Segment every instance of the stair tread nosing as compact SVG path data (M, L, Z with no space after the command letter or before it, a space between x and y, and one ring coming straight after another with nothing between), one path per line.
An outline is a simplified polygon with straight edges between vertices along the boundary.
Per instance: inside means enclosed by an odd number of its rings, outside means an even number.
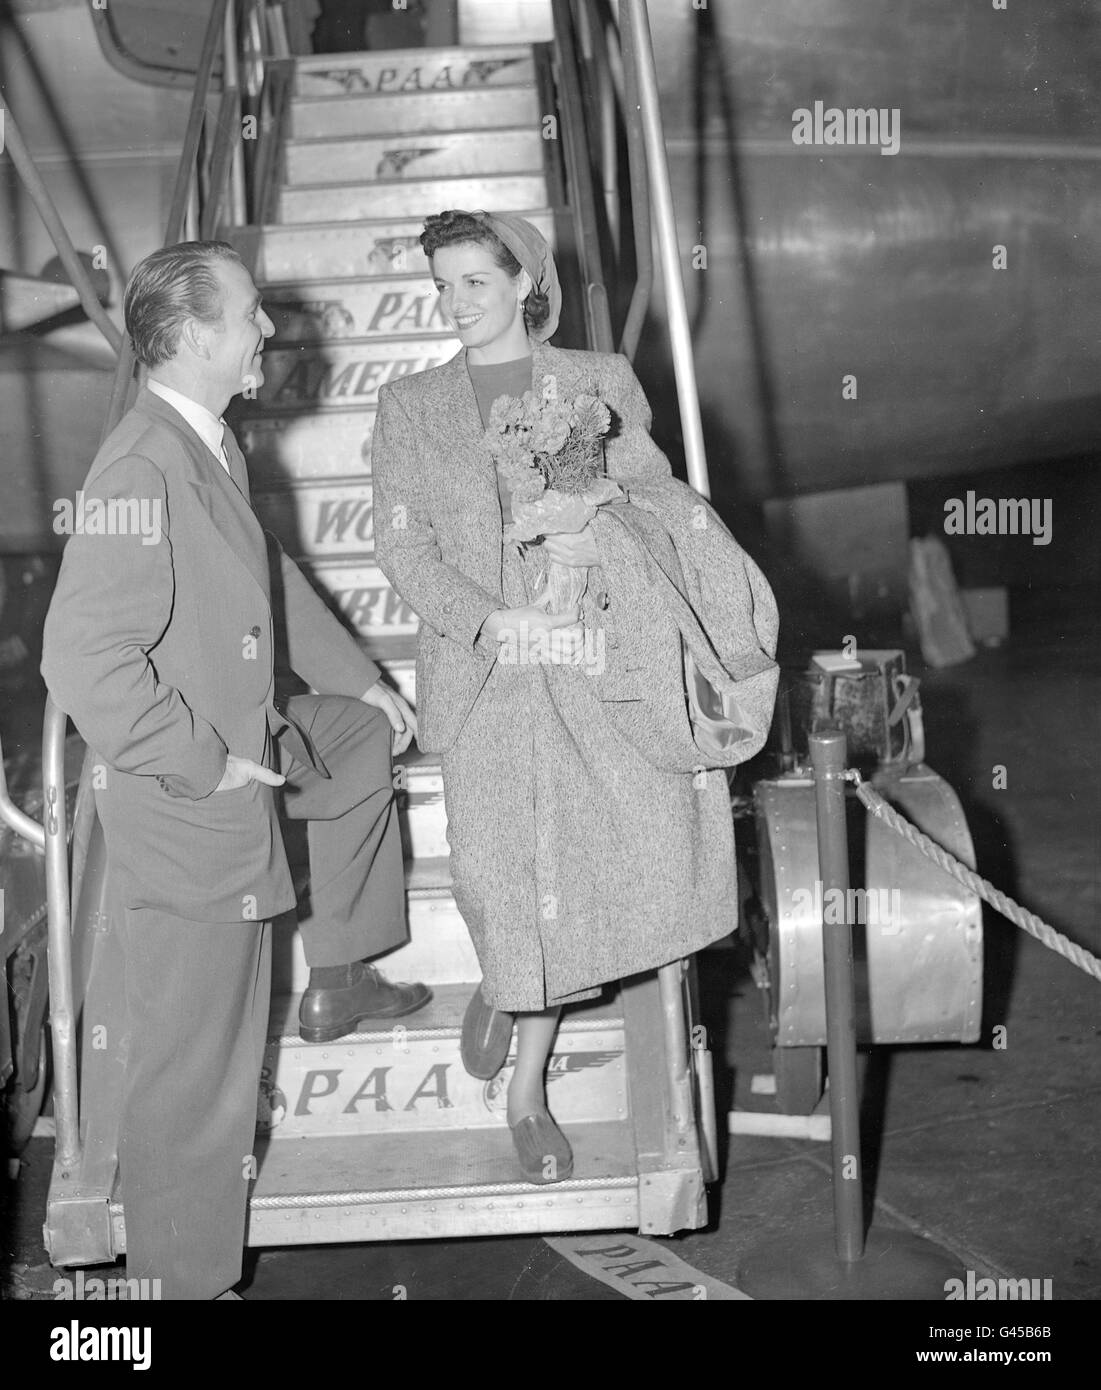
M297 1033L299 1004L302 996L297 992L272 997L268 1039L284 1046L322 1051L342 1051L363 1043L392 1043L395 1037L459 1037L464 1014L477 981L434 986L432 1000L416 1012L389 1020L364 1020L359 1030L327 1043L307 1043ZM559 1037L568 1038L571 1033L620 1030L623 1023L617 992L609 990L600 999L564 1008L559 1031ZM377 960L386 975L384 956Z
M307 1206L311 1199L344 1193L350 1201L391 1201L406 1194L413 1199L436 1192L442 1195L477 1189L504 1188L537 1191L550 1200L589 1185L637 1181L633 1126L628 1119L572 1124L567 1134L575 1155L574 1177L563 1183L546 1186L527 1184L518 1175L516 1157L509 1132L504 1126L433 1132L429 1143L422 1132L386 1132L367 1135L290 1136L281 1140L276 1130L269 1139L257 1141L258 1174L249 1203L253 1209L279 1205L296 1196Z

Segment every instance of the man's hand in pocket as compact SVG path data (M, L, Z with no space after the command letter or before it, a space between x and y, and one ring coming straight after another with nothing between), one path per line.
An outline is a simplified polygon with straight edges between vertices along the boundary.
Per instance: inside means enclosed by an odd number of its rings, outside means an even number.
M246 758L227 753L226 767L220 782L214 790L218 792L241 788L254 780L273 786L281 786L286 782L284 775Z

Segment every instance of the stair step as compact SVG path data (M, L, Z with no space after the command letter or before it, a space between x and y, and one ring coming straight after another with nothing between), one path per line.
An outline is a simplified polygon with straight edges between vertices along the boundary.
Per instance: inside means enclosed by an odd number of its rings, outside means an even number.
M447 836L447 825L442 771L437 762L426 758L423 763L399 764L395 769L397 796L407 859L430 861L448 857L450 848Z
M478 961L466 927L448 887L413 889L406 894L410 936L408 941L377 961L389 979L421 981L433 987L478 979L481 975ZM287 914L273 923L273 958L272 987L275 994L300 993L308 987L309 969L293 914Z
M296 342L321 342L335 339L437 334L452 340L456 352L461 344L442 313L439 295L430 276L421 274L316 280L272 287L264 290L264 307L277 329L273 346Z
M483 47L391 50L381 52L315 55L296 59L296 95L339 95L413 93L436 91L464 91L499 85L522 85L534 82L534 59L530 46Z
M571 1126L567 1134L575 1155L574 1174L568 1182L542 1186L519 1181L511 1137L505 1128L442 1131L427 1144L418 1132L271 1140L256 1144L259 1173L251 1192L247 1240L251 1246L274 1246L596 1229L639 1228L639 1205L634 1133L629 1120ZM116 1234L121 1226L121 1209L111 1204Z
M392 588L380 569L366 558L346 561L306 560L301 567L324 592L329 594L352 631L364 637L375 640L414 635L420 626L416 614Z
M289 138L330 138L347 135L403 134L471 129L490 129L537 124L540 118L539 99L534 85L504 85L455 91L406 92L397 94L357 94L334 96L303 96L294 98L290 107Z
M370 453L376 410L371 407L356 410L328 411L322 414L302 415L246 416L234 426L240 446L246 455L253 488L272 489L298 482L321 481L340 476L362 480L370 478Z
M379 666L386 672L397 689L409 703L415 705L415 653L417 642L416 637L408 637L395 640L390 646L408 646L413 655L387 656L377 643L367 648L369 653Z
M355 223L338 220L297 225L270 224L227 229L226 234L252 272L257 283L268 291L277 283L301 283L305 280L409 273L428 274L428 266L418 240L423 228L423 218L407 216L394 218L369 217ZM556 244L555 213L545 207L524 213L552 245Z
M278 537L284 549L295 558L334 558L373 552L374 539L372 490L370 482L348 480L278 492L253 492L252 501L266 528Z
M326 1043L310 1045L297 1036L299 994L272 1001L271 1035L265 1054L258 1108L258 1132L285 1142L294 1137L504 1127L506 1091L515 1063L515 1045L499 1074L489 1082L471 1077L462 1065L459 1048L463 1015L475 986L469 982L438 986L430 1003L413 1015ZM548 1100L557 1119L564 1124L626 1117L628 1109L625 1069L623 1022L613 1000L594 1009L565 1012L548 1066Z
M426 216L450 208L481 208L523 211L543 208L547 202L547 180L542 172L538 170L524 174L405 180L358 181L354 184L321 184L284 187L278 195L278 219L285 224L392 217Z
M544 141L540 128L525 127L496 129L489 138L484 130L411 135L402 132L380 137L353 136L336 139L289 141L284 148L283 178L286 185L333 183L359 184L367 180L409 180L466 175L486 175L529 172L543 167Z
M454 339L424 337L399 339L346 339L324 344L304 344L283 348L268 348L264 355L264 382L258 400L261 415L271 412L300 412L377 405L379 387L401 375L414 374L446 362L455 355Z

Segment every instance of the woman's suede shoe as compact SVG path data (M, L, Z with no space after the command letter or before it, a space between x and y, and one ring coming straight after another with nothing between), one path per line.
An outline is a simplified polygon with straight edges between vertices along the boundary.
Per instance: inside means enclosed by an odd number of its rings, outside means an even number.
M567 1139L546 1110L523 1117L514 1125L510 1125L514 1145L525 1180L534 1183L547 1184L567 1180L573 1173L573 1153Z
M513 1016L494 1009L484 1001L480 984L471 998L464 1015L460 1045L461 1060L468 1074L478 1079L488 1080L497 1075L506 1060L513 1030Z

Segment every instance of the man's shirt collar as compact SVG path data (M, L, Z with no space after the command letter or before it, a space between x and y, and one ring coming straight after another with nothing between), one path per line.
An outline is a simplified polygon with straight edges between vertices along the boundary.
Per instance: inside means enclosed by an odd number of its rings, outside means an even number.
M225 470L229 473L227 457L223 447L224 421L215 416L204 406L178 391L152 378L147 378L146 384L149 390L175 409L195 432Z

